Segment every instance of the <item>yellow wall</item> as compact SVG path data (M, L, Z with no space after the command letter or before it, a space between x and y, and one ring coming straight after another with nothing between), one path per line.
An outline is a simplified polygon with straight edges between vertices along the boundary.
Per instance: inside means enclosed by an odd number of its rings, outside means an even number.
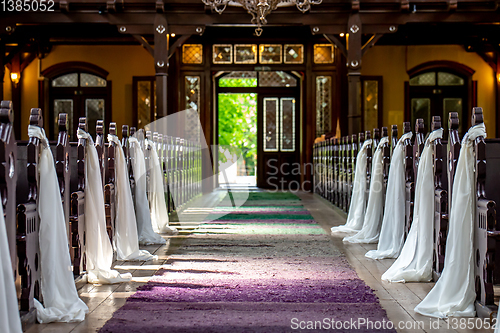
M362 68L362 75L373 76L383 76L383 123L385 127L394 124L402 124L404 117L404 82L409 80L407 70L426 62L440 60L454 61L465 65L475 70L472 79L478 82L477 93L477 106L483 107L486 128L489 137L495 137L496 114L495 109L495 77L492 68L475 53L466 51L460 46L451 45L447 46L375 46L363 57Z
M45 58L41 60L41 71L55 64L70 61L83 61L91 63L100 67L109 72L108 79L112 81L112 121L116 122L119 130L123 124L127 124L131 125L133 120L132 109L132 76L146 76L155 75L153 57L145 50L140 46L54 46L50 54ZM25 69L22 75L22 128L27 128L29 117L29 110L33 107L38 107L38 87L39 65L38 60L35 60ZM22 139L27 139L27 133L22 133Z

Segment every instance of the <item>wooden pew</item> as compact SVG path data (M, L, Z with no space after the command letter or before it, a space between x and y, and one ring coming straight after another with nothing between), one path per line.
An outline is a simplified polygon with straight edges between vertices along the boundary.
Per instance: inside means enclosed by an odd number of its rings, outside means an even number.
M447 167L448 181L449 186L448 189L448 202L449 210L451 210L452 194L452 186L457 165L461 146L461 142L459 136L458 129L459 131L459 120L457 112L450 112L448 122L449 134L447 151L448 153Z
M164 169L167 186L167 200L166 200L168 212L171 213L173 209L172 188L172 168L171 166L173 162L172 159L172 151L173 147L172 142L172 137L168 136L165 136L165 147L164 151L165 157Z
M391 138L389 138L389 141L385 144L384 144L382 148L383 154L382 160L383 166L383 189L384 197L386 192L388 180L391 155ZM382 127L381 134L382 132L382 137L387 137L389 136L388 129L387 127Z
M170 191L168 181L169 181L168 176L169 151L168 143L169 137L166 135L162 135L162 158L163 162L161 166L162 170L164 187L165 195L165 200L167 207L167 211L169 211L170 199Z
M393 125L391 126L391 130L390 149L390 156L392 157L393 152L396 147L398 140L398 129L397 125Z
M351 149L350 154L351 158L350 161L350 165L349 190L348 197L351 198L353 191L354 181L356 166L356 160L358 152L358 145L357 136L358 135L355 134L351 135ZM349 205L348 208L346 209L349 209Z
M344 204L343 208L345 212L348 212L351 198L350 195L351 191L350 190L352 183L351 178L353 174L352 165L351 166L352 160L352 142L350 136L345 136L345 171L344 194Z
M34 298L42 302L41 287L41 280L39 234L40 222L37 209L38 203L38 167L39 155L41 150L40 141L37 137L31 137L27 143L18 142L18 158L16 164L17 175L16 194L18 204L17 209L17 237L18 273L20 277L20 293L19 297L21 317L23 322L30 323L34 323L36 319L36 311L34 307ZM43 126L42 109L33 108L30 112L30 125L41 127Z
M9 249L11 258L12 268L16 285L20 284L20 277L18 273L18 263L16 245L16 188L17 172L16 168L17 152L17 148L14 135L13 122L14 113L13 106L11 101L1 101L0 106L0 190L6 227Z
M108 142L105 146L105 154L106 158L105 171L105 178L104 193L106 216L106 221L108 232L108 236L110 233L110 227L111 229L111 234L110 238L113 240L115 229L116 215L115 190L115 168L116 146L115 142ZM116 135L116 123L112 122L109 126L109 134Z
M71 244L71 240L70 211L70 197L71 193L70 186L70 166L69 149L70 151L69 139L67 130L68 126L68 118L66 113L60 113L58 120L58 128L59 132L54 154L55 158L55 167L57 175L66 223L66 228L68 235L68 243Z
M491 318L497 309L494 303L494 296L493 285L498 277L497 270L500 262L498 241L500 237L499 229L497 224L498 214L496 207L496 203L500 200L498 171L500 167L500 139L486 139L483 137L477 137L474 146L476 160L475 171L477 203L475 221L474 252L475 263L474 268L476 299L476 310L479 317ZM483 122L483 115L482 108L473 108L472 126L479 124Z
M374 142L372 142L371 146L367 146L367 164L366 175L367 173L366 180L366 200L368 200L371 177L371 173L372 163L373 152L372 148L374 144ZM365 135L366 140L372 139L371 138L371 132L366 130Z
M85 222L85 163L86 139L78 139L77 145L71 144L71 151L70 166L74 171L71 175L71 199L70 204L71 208L70 219L71 238L70 249L71 258L73 266L73 273L76 278L80 277L86 270L86 245ZM83 117L79 119L78 127L86 132L88 128L86 118Z
M132 196L133 200L134 203L135 201L135 183L133 171L133 165L131 161L131 156L129 138L129 126L127 125L122 125L122 137L121 142L124 153L126 164L127 162L127 167Z
M418 160L423 149L425 142L423 133L424 129L424 121L420 118L416 120L414 144L411 147L411 143L406 140L405 145L406 156L405 159L405 180L406 184L405 213L406 218L405 235L405 240L409 232L413 219L413 215L415 195L416 178L417 174ZM407 124L404 124L406 132L407 129L408 131Z
M437 138L434 142L433 170L434 174L435 201L434 208L435 208L434 217L433 258L433 280L437 281L444 267L444 260L447 234L449 217L448 202L448 178L446 170L447 152L447 140ZM437 116L432 117L431 131L441 128L441 118Z

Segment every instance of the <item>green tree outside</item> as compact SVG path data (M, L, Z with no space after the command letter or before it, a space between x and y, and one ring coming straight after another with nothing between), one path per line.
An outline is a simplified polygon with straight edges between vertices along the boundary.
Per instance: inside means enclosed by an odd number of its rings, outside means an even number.
M218 93L219 133L219 162L226 162L226 157L223 150L227 148L231 154L242 154L245 165L238 165L238 170L246 170L246 174L238 173L238 176L254 176L256 163L257 151L257 94L253 93L242 94ZM236 86L242 86L240 81ZM226 86L234 86L232 85L223 85Z

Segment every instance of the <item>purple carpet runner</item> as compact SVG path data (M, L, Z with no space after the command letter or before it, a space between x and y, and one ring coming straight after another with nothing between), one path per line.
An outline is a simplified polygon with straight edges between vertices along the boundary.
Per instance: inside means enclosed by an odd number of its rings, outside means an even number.
M179 332L280 332L332 330L336 332L396 332L387 328L388 319L372 290L360 279L331 241L329 237L304 208L295 195L279 193L274 197L272 193L258 192L253 196L251 191L249 199L242 207L232 208L230 199L224 199L207 220L188 236L181 247L168 259L166 268L160 270L149 282L138 289L104 326L100 332L139 332L144 333Z

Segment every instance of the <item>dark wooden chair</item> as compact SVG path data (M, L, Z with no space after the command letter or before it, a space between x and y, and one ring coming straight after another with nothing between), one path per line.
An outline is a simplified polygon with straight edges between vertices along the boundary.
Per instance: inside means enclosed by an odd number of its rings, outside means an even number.
M125 159L127 164L127 168L129 177L129 182L130 184L133 201L134 203L135 201L135 182L133 170L133 164L131 158L131 153L129 139L129 126L127 125L122 125L122 137L121 142L124 153Z
M372 147L376 144L372 141L371 145L367 147L367 158L366 179L366 200L368 200L369 192L371 177L372 162L373 152ZM371 132L366 130L365 135L366 140L372 139L371 138Z
M40 139L33 137L26 142L18 142L18 158L16 164L17 176L16 190L17 204L17 237L18 273L20 277L20 293L19 297L22 322L34 323L36 318L36 311L34 307L34 299L41 301L41 280L39 235L40 221L38 211L38 164L41 148ZM30 125L41 127L43 126L42 109L33 108L30 112Z
M70 224L71 240L70 244L71 258L73 266L73 273L76 278L80 277L86 270L86 244L85 221L85 165L86 139L79 139L76 145L72 144L70 154L73 155L70 159L70 166L74 172L71 175L71 182L70 186L71 190L70 211ZM78 128L87 131L88 129L86 117L79 118Z
M414 161L415 157L414 152L414 146L410 139L406 139L404 143L405 155L405 182L406 186L405 195L405 240L409 232L413 219L414 202L415 192L415 187L416 177L414 165L415 165ZM416 126L420 132L419 136L422 136L419 140L423 139L423 119L417 119ZM411 131L410 123L404 121L403 125L405 134ZM414 142L418 142L416 138L414 138Z
M383 158L382 156L383 172L383 191L384 195L385 195L387 187L389 172L390 163L391 157L391 140L389 137L389 141L387 143L383 144L382 150ZM387 127L382 127L381 134L382 132L382 137L387 137L389 136L388 129Z
M444 260L449 217L448 202L448 179L446 170L447 152L447 141L439 138L433 142L434 148L433 164L435 197L434 212L433 257L433 280L437 281L444 267ZM432 117L431 131L441 128L441 118L437 116Z
M16 244L16 190L17 170L16 166L17 154L17 147L14 135L13 123L14 115L13 105L11 101L1 101L0 106L0 192L2 201L6 230L13 272L16 283L20 282L20 277L18 273L18 264Z
M55 158L55 165L64 212L66 224L66 228L68 235L68 243L71 244L70 212L70 198L71 194L70 185L70 148L68 132L67 133L68 125L68 118L66 113L60 113L58 120L58 126L59 132L54 154Z
M479 317L483 317L490 318L497 309L494 303L494 293L493 286L498 278L497 271L500 262L498 241L500 234L497 223L498 215L496 204L500 198L500 194L498 190L500 183L498 175L498 171L500 167L500 140L496 139L486 139L483 137L477 137L474 146L476 160L475 164L476 196L477 201L475 222L474 251L475 264L474 268L476 299L476 310ZM483 115L482 108L473 108L472 126L479 124L483 122Z
M358 135L355 134L351 135L351 148L350 157L351 155L350 164L350 168L349 189L349 193L348 195L350 199L352 196L353 191L354 181L356 166L356 160L358 152L358 145L357 136Z
M448 183L448 202L449 210L451 210L452 194L452 185L453 183L461 147L461 143L458 132L459 128L459 118L457 112L450 112L448 122L449 134L447 151L448 153L447 165Z
M115 168L116 146L115 142L109 142L105 144L105 171L104 194L106 217L106 223L108 234L112 242L114 235L116 218L115 187ZM109 134L116 135L116 123L112 122L109 127Z
M340 159L340 150L339 139L334 137L333 146L333 190L333 194L332 203L338 207L340 202L340 167L339 163Z
M398 140L398 126L396 125L392 125L391 127L391 131L390 148L390 152L391 158L393 153L393 152L396 147Z

